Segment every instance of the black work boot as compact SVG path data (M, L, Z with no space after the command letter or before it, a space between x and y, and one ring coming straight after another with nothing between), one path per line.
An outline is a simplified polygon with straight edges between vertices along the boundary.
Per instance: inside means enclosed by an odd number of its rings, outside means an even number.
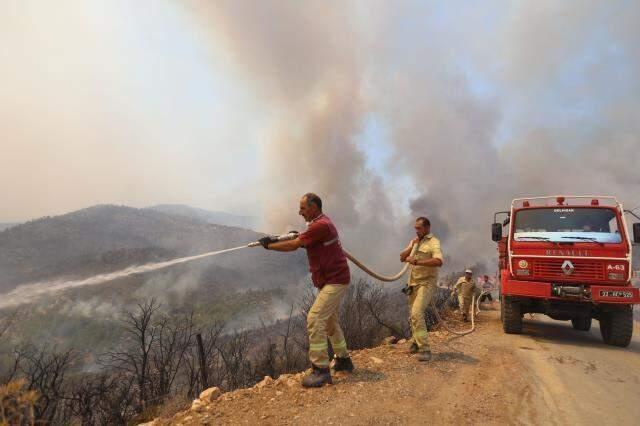
M335 372L344 371L349 372L349 373L353 371L354 367L354 366L350 357L349 356L345 357L344 358L335 356L334 361L333 368Z
M332 384L332 380L329 368L319 368L314 365L312 366L313 370L312 373L306 376L302 380L302 387L320 387L326 384Z
M419 349L417 344L414 342L413 342L410 347L409 351L412 355L413 354L417 353Z
M432 355L430 351L426 351L418 353L417 357L416 357L418 361L423 362L428 362L432 359Z

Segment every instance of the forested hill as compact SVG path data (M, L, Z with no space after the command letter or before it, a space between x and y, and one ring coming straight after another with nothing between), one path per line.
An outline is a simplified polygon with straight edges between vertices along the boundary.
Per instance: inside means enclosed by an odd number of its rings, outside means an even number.
M66 276L75 277L115 270L123 266L200 253L242 245L257 239L261 235L251 230L214 224L192 217L170 214L152 209L137 209L123 206L99 205L60 216L43 218L12 227L0 232L0 292L7 291L22 283L45 280ZM264 280L277 273L287 278L287 272L293 268L296 277L306 269L299 254L288 256L267 255L260 249L248 249L233 255L215 259L215 263L230 268L237 268L241 273L254 272Z

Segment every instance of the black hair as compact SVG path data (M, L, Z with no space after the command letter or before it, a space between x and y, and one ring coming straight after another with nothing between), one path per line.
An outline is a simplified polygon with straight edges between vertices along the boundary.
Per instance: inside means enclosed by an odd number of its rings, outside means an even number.
M431 225L429 219L425 217L418 217L416 220L416 222L420 221L423 226L426 227L430 227Z
M313 193L308 193L304 195L305 200L306 198L307 205L315 204L321 212L322 210L322 202L321 198L317 195Z

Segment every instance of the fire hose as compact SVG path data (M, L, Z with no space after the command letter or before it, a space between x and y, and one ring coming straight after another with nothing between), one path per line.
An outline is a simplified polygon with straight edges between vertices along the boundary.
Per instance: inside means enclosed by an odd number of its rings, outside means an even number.
M469 330L459 331L453 329L448 326L442 318L432 298L430 306L440 324L449 332L460 336L472 333L475 329L475 317L480 311L480 304L481 296L476 299L475 294L472 296L471 311L471 327ZM392 276L384 276L374 271L368 267L343 248L343 251L346 257L363 271L372 277L383 282L391 282L396 281L402 277L407 271L410 265L407 262L398 273ZM285 241L294 239L298 237L298 233L294 231L278 236L271 237L277 241ZM261 245L259 241L247 245L247 247L255 247ZM410 255L414 255L417 248L415 244Z
M432 297L430 306L440 324L450 333L461 336L472 333L475 329L475 317L480 310L479 306L481 297L476 299L475 294L472 297L471 309L472 307L471 320L472 324L470 329L462 331L458 331L453 329L448 326L441 316ZM365 265L346 250L343 247L343 251L346 257L363 271L374 278L384 282L391 282L396 281L404 275L409 268L409 264L407 262L398 273L392 276L385 276L377 273ZM413 255L417 246L416 244L411 254Z

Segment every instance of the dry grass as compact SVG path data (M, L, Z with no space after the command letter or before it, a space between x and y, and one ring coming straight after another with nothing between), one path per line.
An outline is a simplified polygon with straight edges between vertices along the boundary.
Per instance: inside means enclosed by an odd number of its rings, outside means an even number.
M147 422L156 418L165 419L171 418L178 413L191 407L191 400L183 395L177 395L164 401L163 404L150 406L141 413L136 419L137 422Z
M24 380L16 380L0 386L0 425L35 425L34 407L38 399L37 391L24 389L25 384Z

